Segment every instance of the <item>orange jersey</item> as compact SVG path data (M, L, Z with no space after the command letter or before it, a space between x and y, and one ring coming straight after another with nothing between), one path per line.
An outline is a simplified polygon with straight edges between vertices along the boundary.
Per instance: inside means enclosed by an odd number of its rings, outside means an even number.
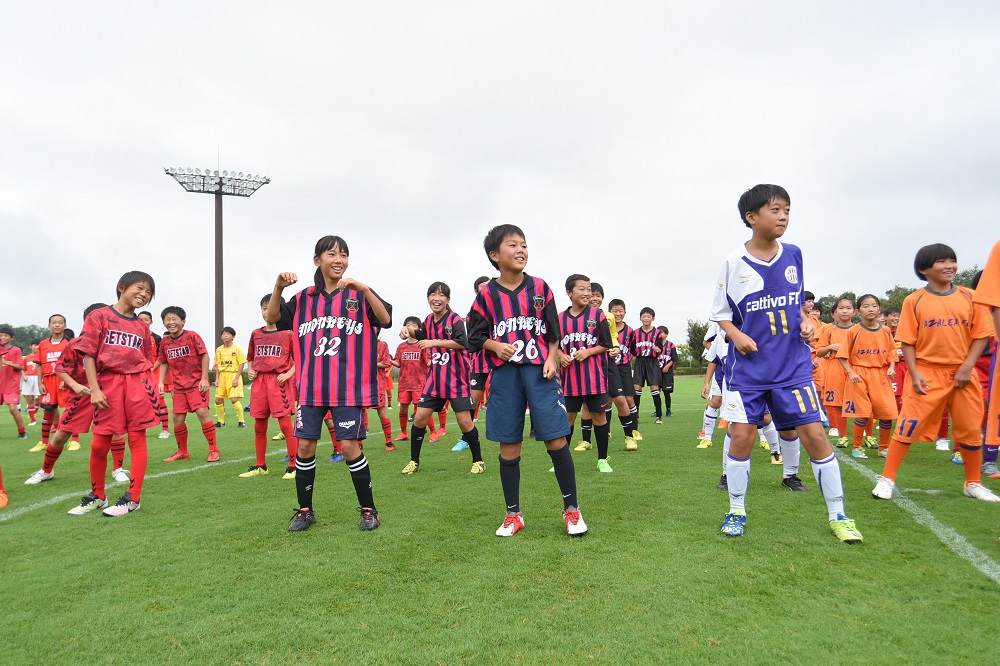
M939 294L923 288L907 296L903 303L896 339L901 343L914 345L919 363L949 368L955 368L963 363L968 355L973 340L984 339L990 336L990 328L987 324L984 308L973 306L973 292L965 287L954 286L947 294Z
M991 251L976 291L974 295L974 302L989 308L1000 308L1000 240L993 247Z
M38 356L42 377L55 376L55 368L60 356L65 349L68 341L64 338L58 343L52 341L51 338L40 340L39 345Z
M869 329L860 324L855 324L848 332L848 343L840 348L836 355L838 359L846 359L852 368L858 367L881 368L887 367L892 363L897 361L896 344L887 327L881 326L877 329Z

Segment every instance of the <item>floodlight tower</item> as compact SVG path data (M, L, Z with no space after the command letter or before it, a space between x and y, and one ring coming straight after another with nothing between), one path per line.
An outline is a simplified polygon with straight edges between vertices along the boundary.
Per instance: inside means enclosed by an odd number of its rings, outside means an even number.
M221 176L218 170L167 167L163 170L173 178L188 192L193 192L214 194L215 200L215 327L216 345L221 344L220 333L225 324L224 319L223 259L223 195L249 197L261 187L270 182L269 177L232 171L222 171Z

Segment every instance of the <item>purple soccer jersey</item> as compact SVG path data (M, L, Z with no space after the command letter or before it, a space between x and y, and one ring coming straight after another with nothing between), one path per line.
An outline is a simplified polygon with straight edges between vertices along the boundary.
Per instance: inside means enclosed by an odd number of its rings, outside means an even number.
M548 357L548 342L558 342L560 337L558 315L551 290L544 280L524 274L521 285L512 291L500 286L496 279L492 279L481 288L470 311L470 349L477 352L488 339L515 346L516 351L506 363L494 352L486 351L486 362L493 369L508 363L527 365L544 365Z
M620 348L620 353L615 362L620 365L629 365L633 358L635 349L634 342L634 329L623 322L617 331L618 341Z
M377 327L381 325L363 293L352 289L327 293L315 287L310 287L299 292L282 306L282 319L279 329L290 328L297 338L296 375L299 405L329 407L355 406L366 407L379 405L377 357ZM391 326L392 305L382 300L391 320L384 326Z
M465 398L470 396L468 354L465 348L460 350L442 348L433 348L428 350L431 356L431 362L423 388L423 394L441 398ZM440 321L435 321L433 314L427 316L423 324L427 339L442 340L452 340L466 347L468 346L465 322L461 317L449 308Z
M646 333L641 327L633 331L635 343L636 357L656 357L657 353L654 351L654 347L661 347L662 341L662 333L655 327Z
M559 314L561 339L560 346L562 353L573 356L580 351L600 346L610 349L612 345L610 327L604 313L600 309L588 306L580 314L573 316L568 309ZM602 353L590 356L582 361L574 361L568 366L560 368L564 396L582 396L601 395L608 392L607 373L607 355Z

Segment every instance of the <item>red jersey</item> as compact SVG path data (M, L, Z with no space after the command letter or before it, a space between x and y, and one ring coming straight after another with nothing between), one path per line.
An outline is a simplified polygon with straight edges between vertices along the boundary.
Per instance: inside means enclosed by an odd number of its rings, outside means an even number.
M252 331L247 349L247 361L253 363L253 368L256 373L274 373L279 374L285 372L293 366L295 362L294 356L295 336L291 331L267 331L264 327Z
M18 393L20 390L20 371L8 366L0 366L0 394L5 394ZM12 345L8 347L0 346L0 358L13 364L19 366L23 366L23 360L22 353L19 347Z
M29 376L37 376L39 372L38 365L38 354L32 353L23 358L24 375Z
M378 367L378 383L380 392L384 393L387 378L387 374L392 368L391 364L392 360L387 343L378 339L377 346L377 364L389 366L384 368Z
M603 311L598 308L587 306L577 316L572 315L569 309L560 313L559 318L561 338L560 349L565 354L573 356L579 351L600 346L610 349L612 345L610 327ZM581 361L574 361L568 366L561 368L562 386L565 396L590 396L606 394L608 390L607 375L607 355L603 353L590 356Z
M83 331L75 343L76 352L96 359L98 373L133 374L149 371L152 366L152 351L154 344L151 332L147 324L136 317L127 317L117 312L112 306L93 311L85 320Z
M647 332L641 328L633 330L635 353L637 357L648 357L655 358L657 354L653 347L660 347L662 350L662 332L655 327Z
M54 342L49 338L40 341L38 355L41 372L43 377L55 375L55 366L68 341L64 338L58 342Z
M208 353L203 340L198 333L188 330L184 330L176 338L168 334L161 339L158 358L159 362L167 365L176 391L181 392L197 390L202 378L202 357Z
M411 343L404 340L397 348L395 357L400 369L397 385L397 390L401 392L407 391L418 392L422 390L428 373L428 364L430 360L430 350L421 350L416 342Z
M559 315L555 306L553 293L543 279L524 274L522 282L515 290L509 290L501 286L495 278L484 284L477 295L469 315L469 350L479 351L487 339L515 346L515 352L508 361L504 361L496 353L486 351L487 364L492 368L500 367L506 363L529 365L544 365L548 357L548 344L559 341Z
M76 340L71 340L65 347L56 366L56 371L65 373L78 383L85 386L88 384L85 369L83 363L83 355L76 350Z

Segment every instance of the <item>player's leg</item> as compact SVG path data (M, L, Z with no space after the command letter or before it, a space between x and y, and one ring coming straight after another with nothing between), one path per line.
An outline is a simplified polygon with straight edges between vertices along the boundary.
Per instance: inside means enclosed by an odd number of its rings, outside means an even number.
M173 462L184 459L189 459L190 455L188 449L188 438L189 434L186 424L187 411L189 408L184 393L175 393L173 404L173 427L175 439L177 443L177 451L170 456L164 459L164 462Z
M580 410L581 418L581 441L573 450L580 452L585 451L591 448L591 443L593 427L593 422L591 414L585 404ZM573 434L575 427L575 414L570 417L569 422L571 429L569 440L572 443Z
M409 392L401 392L397 396L397 401L399 408L399 415L400 433L395 439L395 441L405 441L409 439L408 430L408 413L411 401L409 397Z
M5 508L8 504L9 500L4 488L3 481L2 472L2 468L0 468L0 508Z
M411 475L418 471L423 440L426 432L428 423L433 423L434 414L442 400L426 394L421 396L419 403L415 410L414 420L410 428L410 460L402 470L402 474Z
M246 427L245 420L245 414L243 406L240 397L236 396L231 397L231 402L235 409L237 416L238 423L238 427Z
M482 457L480 436L472 418L473 410L473 404L471 398L465 399L458 398L451 401L459 428L462 433L462 441L467 443L472 459L471 474L482 474L485 470L485 464Z
M71 433L58 430L55 434L50 437L48 445L46 447L42 468L31 475L25 482L26 485L35 485L54 478L54 466L63 452L65 444L69 440Z
M381 427L385 440L385 445L388 450L393 450L394 446L392 443L392 426L390 418L389 418L386 405L382 405L376 410L380 420Z
M608 460L609 440L610 428L604 407L610 403L610 399L607 394L586 399L585 403L590 404L597 450L597 468L600 472L609 473L613 471Z
M358 501L361 516L359 526L362 531L370 531L379 527L379 517L373 498L371 469L361 449L362 441L368 436L360 415L364 409L357 407L335 407L330 410L337 428L337 437L340 442L345 458L346 465L350 473ZM353 423L357 425L342 425Z
M225 411L225 398L228 394L228 388L225 384L225 375L221 375L218 384L215 389L216 427L225 427L226 414Z
M11 400L7 405L15 423L18 435L17 439L27 439L26 428L19 409L20 407L20 398L19 394L11 394ZM6 398L0 397L0 402L7 402ZM16 399L12 398L16 395Z
M726 536L739 537L744 533L746 518L746 495L748 491L750 477L752 449L757 438L757 426L763 423L765 404L764 391L728 391L722 416L729 422L728 430L729 450L725 454L724 474L727 480L730 503L720 530Z
M297 447L295 467L295 478L297 498L300 507L293 516L288 528L290 532L304 531L316 522L313 506L313 490L316 473L316 449L327 408L319 407L298 405L294 434L297 439Z
M962 454L964 465L963 469L965 476L964 493L967 497L992 502L1000 502L1000 497L981 484L982 449L981 428L983 416L983 404L981 388L974 377L972 382L954 390L949 401L948 408L952 422L952 435Z
M656 379L656 385L651 384L650 387L651 396L654 404L654 418L656 424L662 424L662 411L661 396L659 384L659 379Z
M525 526L519 501L521 452L525 417L526 398L520 375L520 366L506 364L491 371L489 413L486 423L486 438L499 443L499 475L506 508L505 520L496 531L497 536L510 537Z
M216 462L220 460L221 455L220 450L217 445L217 434L207 405L198 407L195 412L201 426L202 432L207 442L209 451L207 461L210 462ZM207 394L199 394L195 394L207 396Z

